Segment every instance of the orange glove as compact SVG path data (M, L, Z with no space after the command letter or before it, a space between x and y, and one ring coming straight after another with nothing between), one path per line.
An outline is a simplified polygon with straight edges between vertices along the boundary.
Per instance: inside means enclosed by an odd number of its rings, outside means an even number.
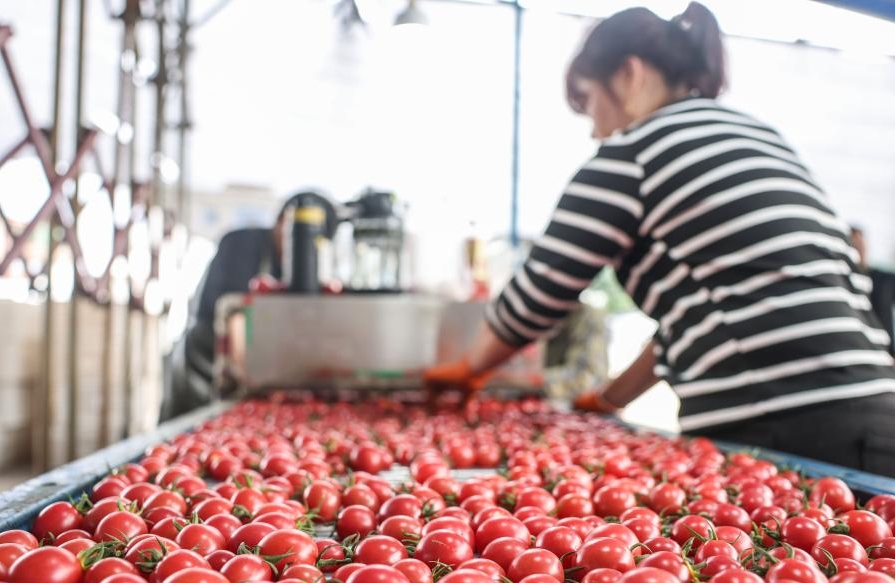
M476 394L482 390L494 373L490 371L474 374L466 358L460 360L436 365L427 369L423 373L423 381L425 386L430 392L430 402L434 400L440 392L447 390L459 390L463 395L463 405L467 404L470 400L474 399Z
M580 394L573 401L573 408L576 410L601 413L606 414L617 414L622 408L614 405L605 400L601 394L594 390Z

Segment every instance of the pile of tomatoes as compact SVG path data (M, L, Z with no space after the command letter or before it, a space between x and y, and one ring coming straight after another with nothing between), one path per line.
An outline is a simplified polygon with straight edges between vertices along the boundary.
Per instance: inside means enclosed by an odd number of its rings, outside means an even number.
M0 583L322 583L328 579L349 583L680 583L703 581L714 583L892 583L895 573L895 495L877 495L859 507L849 486L834 477L810 479L744 453L723 454L707 439L674 439L629 430L598 416L558 412L540 401L481 401L463 411L437 410L383 398L358 403L272 400L246 401L188 433L148 449L142 459L112 471L79 500L51 503L36 517L30 529L0 532Z

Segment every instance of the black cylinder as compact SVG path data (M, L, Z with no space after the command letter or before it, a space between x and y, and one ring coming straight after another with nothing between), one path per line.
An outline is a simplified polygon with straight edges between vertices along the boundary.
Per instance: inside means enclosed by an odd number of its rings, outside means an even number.
M323 236L323 227L325 220L325 210L310 200L304 200L287 210L286 218L292 225L287 224L284 230L285 239L283 249L284 282L289 292L306 294L319 293L317 238Z

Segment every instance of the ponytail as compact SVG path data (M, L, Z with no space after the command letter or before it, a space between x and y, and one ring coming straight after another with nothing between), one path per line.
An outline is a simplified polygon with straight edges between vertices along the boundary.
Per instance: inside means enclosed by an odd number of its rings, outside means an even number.
M691 88L696 89L704 96L713 98L718 96L726 86L725 56L720 28L714 15L703 5L697 2L691 2L683 13L675 17L670 21L672 25L682 30L703 60L698 71L694 66L693 77L688 80Z
M713 14L702 4L691 2L682 14L667 21L645 8L633 8L622 11L600 22L587 37L582 48L570 64L566 80L567 98L571 107L580 113L584 108L583 98L576 89L574 79L579 78L596 80L608 85L611 78L630 56L636 56L649 63L660 72L669 86L682 86L705 97L716 98L726 86L725 58L720 28Z

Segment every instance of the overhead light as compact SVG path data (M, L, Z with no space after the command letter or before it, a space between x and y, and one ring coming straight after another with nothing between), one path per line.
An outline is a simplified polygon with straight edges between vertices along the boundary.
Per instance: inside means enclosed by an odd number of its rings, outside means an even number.
M424 25L428 24L428 19L423 11L416 7L416 0L408 0L407 6L396 18L395 25L415 24Z

